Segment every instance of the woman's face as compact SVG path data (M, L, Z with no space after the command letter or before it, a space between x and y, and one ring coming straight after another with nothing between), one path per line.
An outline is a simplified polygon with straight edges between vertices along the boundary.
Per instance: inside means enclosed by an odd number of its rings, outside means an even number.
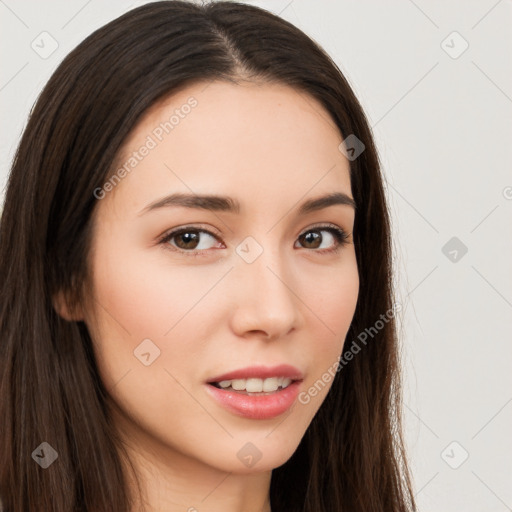
M282 85L231 84L217 82L192 85L151 108L133 131L124 147L116 178L97 192L94 237L90 257L92 306L83 315L93 339L100 375L115 405L115 420L137 451L184 465L201 463L234 473L268 470L280 466L292 455L332 384L333 366L341 352L357 303L359 280L353 240L354 208L343 202L302 209L308 201L336 193L352 198L348 161L338 147L342 140L327 112L312 98ZM164 199L177 193L191 197L178 202ZM340 229L348 235L344 243L331 228ZM247 388L254 393L263 386L270 394L247 395ZM200 200L200 196L221 196L233 199ZM235 379L219 377L240 370ZM271 391L279 385L286 385L291 377L289 388ZM209 383L221 380L226 390Z

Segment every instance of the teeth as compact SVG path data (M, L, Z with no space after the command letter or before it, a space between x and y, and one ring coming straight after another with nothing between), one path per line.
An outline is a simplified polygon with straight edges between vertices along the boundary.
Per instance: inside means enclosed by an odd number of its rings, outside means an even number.
M265 392L272 392L277 391L280 386L283 389L289 386L292 381L290 378L278 377L273 377L269 378L263 379L258 378L240 379L226 380L218 382L219 386L224 389L231 387L233 389L237 391L246 391L250 393Z
M282 378L280 381L280 379L276 377L271 377L273 378L268 378L262 381L262 391L267 392L276 391L278 388L282 383Z
M245 388L247 392L262 392L263 390L263 382L261 379L255 378L249 378L251 379L247 379ZM273 391L277 390L277 386L276 388L271 390Z
M245 390L246 388L246 380L238 379L234 380L233 380L231 385L234 390Z

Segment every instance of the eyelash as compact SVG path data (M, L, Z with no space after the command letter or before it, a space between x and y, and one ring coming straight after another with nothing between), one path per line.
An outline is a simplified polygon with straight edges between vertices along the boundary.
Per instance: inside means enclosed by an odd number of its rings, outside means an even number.
M205 233L218 240L218 236L208 230L192 226L186 226L164 234L158 241L158 244L162 244L164 248L172 251L185 254L188 256L199 257L207 255L209 250L188 251L174 247L168 243L171 239L179 235L191 231ZM331 233L337 241L333 248L320 250L310 249L314 252L317 252L321 254L333 254L337 253L348 243L349 235L342 229L333 224L314 226L299 234L299 238L306 233L314 231L327 231Z

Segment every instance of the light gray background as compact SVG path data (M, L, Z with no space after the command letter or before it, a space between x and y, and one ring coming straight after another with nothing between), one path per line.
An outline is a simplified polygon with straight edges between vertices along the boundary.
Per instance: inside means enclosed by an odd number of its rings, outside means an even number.
M397 0L382 2L278 0L250 2L269 9L298 26L323 46L339 65L359 96L373 128L385 172L395 238L396 282L404 309L400 323L404 349L406 437L420 510L455 512L501 512L512 509L512 269L512 3L504 0L456 1ZM0 0L1 65L0 70L0 105L2 122L0 184L3 190L12 157L29 112L45 82L64 56L91 32L141 2L88 0L31 1ZM59 43L56 51L44 60L30 46L46 30ZM452 237L457 237L457 246L441 250ZM462 255L461 242L469 251ZM469 46L461 55L465 40Z

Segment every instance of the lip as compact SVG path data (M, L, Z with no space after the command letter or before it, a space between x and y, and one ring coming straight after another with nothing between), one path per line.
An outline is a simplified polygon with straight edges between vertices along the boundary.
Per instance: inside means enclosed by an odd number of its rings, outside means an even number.
M287 377L294 381L303 380L303 374L296 367L286 364L271 367L265 366L253 366L240 369L220 375L219 375L208 380L207 383L219 382L225 380L256 378L263 379L273 377Z
M218 404L234 414L249 419L262 420L274 418L286 412L296 401L302 381L300 380L295 380L286 388L267 395L248 395L215 387L209 383L205 384L206 391Z
M213 377L205 383L207 393L221 406L234 414L245 418L262 420L274 418L286 412L294 403L298 395L300 387L304 377L301 371L295 367L287 364L272 366L261 365L248 367L236 370ZM284 377L293 380L288 387L265 395L249 395L213 386L212 384L225 380L256 378L265 379L272 377Z

